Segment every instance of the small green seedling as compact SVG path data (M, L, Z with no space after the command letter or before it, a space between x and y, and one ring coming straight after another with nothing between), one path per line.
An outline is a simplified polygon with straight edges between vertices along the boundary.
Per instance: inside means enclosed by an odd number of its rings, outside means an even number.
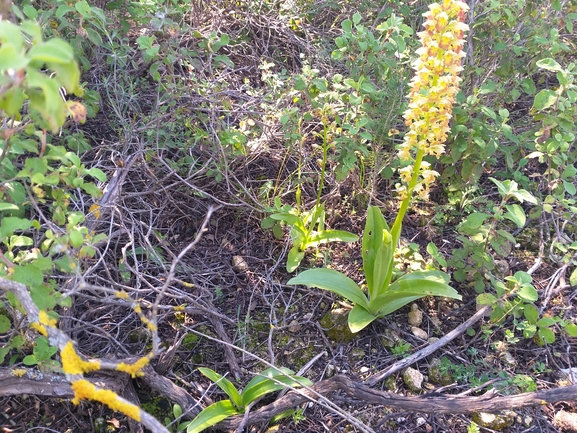
M196 433L214 425L227 418L236 415L243 414L248 406L257 401L265 395L289 387L311 386L313 382L303 377L294 375L294 372L287 368L270 368L264 371L259 375L251 380L241 392L227 379L223 376L208 368L199 368L199 371L222 389L230 398L213 404L204 409L187 427L187 433Z
M346 231L338 230L325 230L325 216L324 203L314 206L309 212L300 213L294 208L289 211L269 215L272 220L281 221L291 226L291 240L293 245L288 254L286 268L288 272L293 272L299 266L305 255L305 251L309 248L318 246L321 244L334 241L353 242L358 241L358 236Z

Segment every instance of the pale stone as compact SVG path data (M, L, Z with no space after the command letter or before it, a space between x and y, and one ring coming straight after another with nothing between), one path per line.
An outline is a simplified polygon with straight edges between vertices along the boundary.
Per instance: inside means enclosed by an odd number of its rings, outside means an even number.
M413 326L410 329L413 335L423 340L427 340L428 339L428 335L427 332L417 327Z
M424 380L424 375L417 370L409 367L403 372L403 381L411 391L416 392L420 392L422 389L422 384Z
M422 311L418 308L417 304L412 304L411 306L411 310L408 314L408 323L413 326L417 327L421 325L423 320L423 315Z
M516 413L512 415L509 411L507 413L501 414L495 414L480 412L474 413L472 416L473 421L475 422L480 426L488 428L493 430L500 431L512 425L514 421Z

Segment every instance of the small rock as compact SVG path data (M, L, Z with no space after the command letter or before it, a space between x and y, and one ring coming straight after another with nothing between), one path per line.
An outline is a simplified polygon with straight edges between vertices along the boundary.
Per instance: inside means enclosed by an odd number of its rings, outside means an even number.
M419 310L417 304L412 304L411 306L411 310L408 314L408 323L413 326L417 327L421 325L423 320L423 314L421 310Z
M423 417L418 417L416 420L416 426L419 427L426 423L426 419Z
M288 328L290 332L295 333L299 333L297 332L301 331L302 327L297 320L292 320L294 321L291 321L289 328Z
M525 427L529 427L533 425L533 417L526 415L523 419L523 424Z
M410 329L413 335L423 340L427 340L428 339L428 335L427 332L415 326L412 326Z
M385 379L385 386L388 390L395 391L396 391L397 387L396 385L396 381L394 376L389 376L389 377Z
M369 367L364 366L362 367L361 367L359 371L361 372L359 373L365 373L369 372L370 368L369 370Z
M484 314L485 317L489 317L492 315L493 309L491 308L489 308ZM480 304L476 304L476 311L478 311L485 307L486 307L486 305Z
M505 260L496 260L495 263L495 267L494 272L495 276L499 278L499 279L503 279L509 275L510 275L510 270L509 263Z
M504 363L505 363L510 366L515 366L517 363L516 359L513 356L510 352L502 352L500 355L500 357Z
M334 364L329 364L326 366L325 373L325 377L329 378L330 377L334 376L336 371L336 368Z
M411 391L416 392L420 392L422 389L422 385L424 378L423 374L417 370L409 367L403 372L403 381Z
M561 377L568 380L573 382L577 382L577 367L574 367L569 369L561 369L559 372Z
M381 336L381 342L385 348L391 348L395 346L401 339L399 333L394 330L390 328L386 328Z
M435 315L433 315L430 317L431 321L435 326L440 328L442 326L442 322L440 318L439 320L439 317Z
M512 425L516 416L509 414L496 414L477 412L472 415L472 420L480 426L495 430L500 431Z
M441 361L437 358L433 358L430 362L428 372L429 378L432 382L446 386L453 383L453 378L448 369L441 367Z
M568 412L564 410L560 410L560 411L556 413L553 420L553 424L560 429L560 431L571 433L577 432L577 413Z
M350 330L348 323L348 315L350 310L342 308L339 309L335 309L330 311L322 317L320 324L326 331L327 337L331 340L337 342L349 342L356 336Z
M232 257L232 266L235 271L240 272L244 272L248 271L249 267L247 263L243 257L241 256L236 255Z

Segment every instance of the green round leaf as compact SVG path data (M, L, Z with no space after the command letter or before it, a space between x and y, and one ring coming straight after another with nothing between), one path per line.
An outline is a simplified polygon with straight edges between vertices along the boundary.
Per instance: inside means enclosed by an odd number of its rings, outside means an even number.
M545 69L551 71L562 71L562 69L561 65L551 58L546 58L540 60L536 62L536 65L540 68Z
M8 318L4 315L0 315L0 334L6 333L11 327L11 324Z
M538 294L536 289L532 286L523 286L518 290L518 295L523 301L528 302L535 302L538 298Z

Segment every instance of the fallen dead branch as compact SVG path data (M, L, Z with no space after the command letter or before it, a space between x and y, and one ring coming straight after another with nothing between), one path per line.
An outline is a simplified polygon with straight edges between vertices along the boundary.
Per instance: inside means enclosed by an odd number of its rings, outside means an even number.
M342 391L352 399L351 404L374 404L416 413L441 413L445 414L468 413L480 411L485 412L497 412L502 410L536 406L577 399L577 385L510 396L500 396L490 392L484 395L475 397L463 396L431 396L407 397L388 392L373 389L366 385L356 382L344 375L338 375L331 378L318 382L308 389L298 390L293 390L280 399L255 411L248 415L247 425L266 422L276 415L305 403L318 401L318 396L327 397L337 391ZM236 429L246 415L239 415L222 422L219 426L225 429Z

